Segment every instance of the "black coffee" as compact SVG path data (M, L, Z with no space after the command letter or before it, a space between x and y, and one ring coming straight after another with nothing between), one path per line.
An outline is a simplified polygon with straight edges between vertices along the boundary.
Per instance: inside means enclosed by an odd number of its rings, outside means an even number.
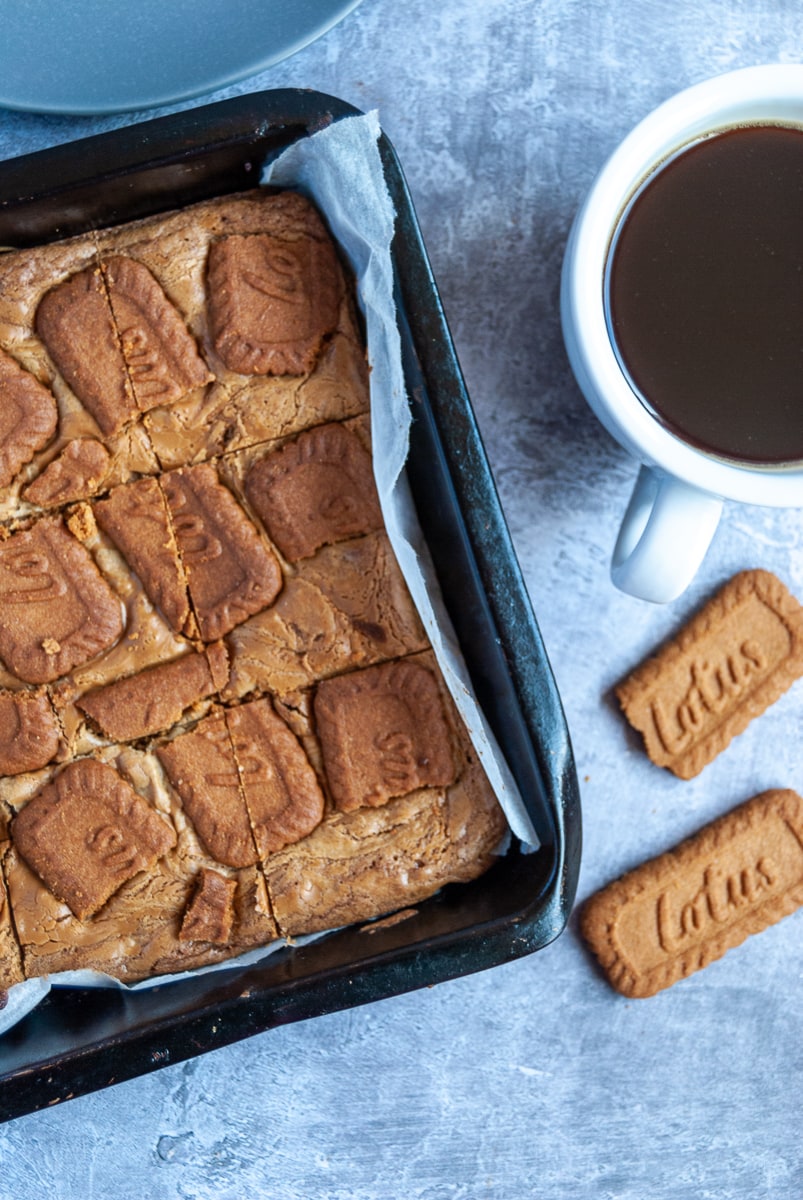
M737 127L705 138L669 161L645 185L626 214L613 246L607 279L609 319L621 359L637 391L662 422L683 439L719 456L751 463L776 464L803 461L803 130L780 126Z

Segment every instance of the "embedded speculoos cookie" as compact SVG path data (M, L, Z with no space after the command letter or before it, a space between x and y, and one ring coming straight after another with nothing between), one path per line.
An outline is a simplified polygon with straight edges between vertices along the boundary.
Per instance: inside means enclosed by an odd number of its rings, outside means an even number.
M396 661L326 680L318 685L313 705L329 785L338 809L345 812L361 807L382 805L389 799L424 787L445 786L453 782L456 775L451 733L439 684L432 670L415 661Z
M755 797L716 820L672 850L636 868L591 897L581 911L581 931L613 987L628 997L647 997L683 979L803 905L803 799L791 790L773 790Z
M318 211L299 194L254 191L0 257L0 991L22 979L85 967L128 982L219 962L279 938L375 918L488 869L504 836L505 819L457 716L384 527L373 476L367 358L352 285Z
M116 742L137 740L167 730L178 723L186 711L203 700L216 695L226 684L228 677L228 655L222 643L217 643L200 652L191 652L172 660L154 665L140 672L84 694L77 702L77 706L89 716L105 737Z
M151 867L175 843L175 831L111 767L90 758L67 764L61 772L27 803L11 824L12 840L17 850L54 895L66 903L76 917L82 920L99 910L114 892L136 874Z
M226 719L257 847L262 858L289 844L299 841L313 830L323 819L325 802L318 779L298 739L278 715L267 698L234 707L226 712Z
M186 393L213 380L181 318L147 268L132 258L117 256L89 267L58 284L41 300L36 317L36 329L64 379L97 422L103 434L114 434L141 412L180 400Z
M55 758L60 746L60 731L52 705L45 690L32 691L0 691L0 775L16 775L40 769Z
M322 546L356 537L383 528L383 520L375 487L371 459L354 432L339 424L328 424L304 433L254 464L245 479L245 490L249 501L283 555L290 563L310 557Z
M161 610L170 625L176 632L192 635L195 626L190 607L186 574L179 556L165 498L157 480L144 478L113 489L105 498L94 503L93 512L98 524L117 546L139 578L152 603Z
M180 797L184 808L206 850L217 862L233 867L249 866L257 862L258 856L235 756L224 715L218 713L206 717L191 730L158 747L156 753L170 782Z
M32 460L37 452L47 446L55 434L58 422L58 409L52 393L8 354L0 350L0 488L10 484L22 467Z
M137 413L137 407L114 323L100 266L94 264L58 284L44 296L36 312L36 331L64 380L95 420L102 434L111 435L120 431Z
M181 941L204 942L224 945L229 942L234 922L234 901L237 888L237 881L205 866L199 873L198 885L184 915L178 935Z
M69 531L60 517L45 518L0 542L0 658L19 679L32 684L49 683L107 650L121 635L123 628L122 606L83 545Z
M196 345L179 314L147 267L131 257L117 256L106 259L101 264L120 347L137 407L141 411L176 402L187 393L212 381L213 376L200 356Z
M262 541L245 512L219 478L211 463L169 472L161 480L179 552L188 583L189 596L203 640L212 640L222 637L247 618L269 606L282 587L281 571L277 557Z
M748 570L733 577L709 603L669 642L615 689L626 719L643 737L650 760L684 779L691 779L729 745L730 741L773 704L803 672L803 608L775 576L763 570Z
M53 508L86 498L100 491L111 467L111 456L103 443L91 438L78 438L70 440L64 448L22 492L23 499L42 508Z
M301 375L312 370L325 337L333 332L337 324L341 295L341 276L332 242L308 237L293 239L267 234L231 235L213 243L209 249L208 270L210 324L216 352L230 370L249 375Z

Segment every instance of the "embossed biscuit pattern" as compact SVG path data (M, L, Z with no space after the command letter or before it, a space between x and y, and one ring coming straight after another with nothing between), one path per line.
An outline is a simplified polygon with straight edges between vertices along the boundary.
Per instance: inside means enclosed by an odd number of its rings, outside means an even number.
M10 831L14 846L56 897L67 905L78 919L93 915L120 886L137 874L152 867L176 841L173 828L156 814L112 768L93 759L82 759L68 764L21 809L11 822Z
M803 799L791 790L772 790L755 797L711 823L676 848L632 870L588 899L581 912L581 931L613 987L628 997L648 997L692 974L758 932L795 911L803 902Z
M208 268L211 324L215 349L230 370L249 375L298 375L308 372L317 359L323 339L335 329L343 287L333 247L326 241L309 238L290 240L269 234L231 235L210 245Z
M644 738L645 749L652 761L685 779L692 778L726 748L728 744L773 703L803 674L803 608L776 577L762 569L740 572L655 656L643 663L615 691L627 720Z
M263 698L226 709L225 716L240 784L256 846L263 861L271 854L306 837L322 822L325 810L325 797L315 772L300 741L276 712L269 698Z
M22 682L32 684L50 683L103 653L119 639L123 628L122 605L88 552L59 517L48 517L0 542L0 656L8 669Z
M102 489L111 468L111 457L106 447L99 441L93 438L75 438L67 443L32 482L24 487L21 494L23 499L43 509L58 508L93 495Z
M128 256L111 256L100 260L108 300L125 370L137 408L141 412L179 401L188 393L213 381L214 377L204 362L182 318L147 267Z
M317 687L314 704L315 720L321 742L326 770L336 807L344 813L358 808L385 804L389 799L428 786L446 786L455 781L456 768L443 696L434 671L416 658L381 664L322 681Z
M55 758L61 743L61 731L51 700L44 689L11 693L0 690L0 774L18 774L37 770L45 766Z
M27 372L7 353L0 351L0 394L2 398L0 409L0 487L6 487L37 452L47 446L57 430L58 410L52 394L34 376Z

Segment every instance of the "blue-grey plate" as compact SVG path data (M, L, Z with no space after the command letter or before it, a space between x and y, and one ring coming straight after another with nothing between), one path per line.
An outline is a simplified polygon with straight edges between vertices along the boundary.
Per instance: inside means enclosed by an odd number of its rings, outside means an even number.
M293 54L323 34L358 5L359 0L140 0L122 5L109 0L11 0L0 5L0 106L28 111L73 114L107 113L154 107L187 99L230 85Z

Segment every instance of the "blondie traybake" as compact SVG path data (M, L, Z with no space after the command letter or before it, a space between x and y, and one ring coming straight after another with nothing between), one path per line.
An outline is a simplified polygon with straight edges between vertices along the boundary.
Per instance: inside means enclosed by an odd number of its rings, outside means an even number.
M507 825L442 679L386 536L373 478L365 353L349 278L318 212L298 194L255 191L0 258L0 989L27 977L86 967L129 981L212 963L272 941L367 920L417 903L446 883L476 877L491 864Z

